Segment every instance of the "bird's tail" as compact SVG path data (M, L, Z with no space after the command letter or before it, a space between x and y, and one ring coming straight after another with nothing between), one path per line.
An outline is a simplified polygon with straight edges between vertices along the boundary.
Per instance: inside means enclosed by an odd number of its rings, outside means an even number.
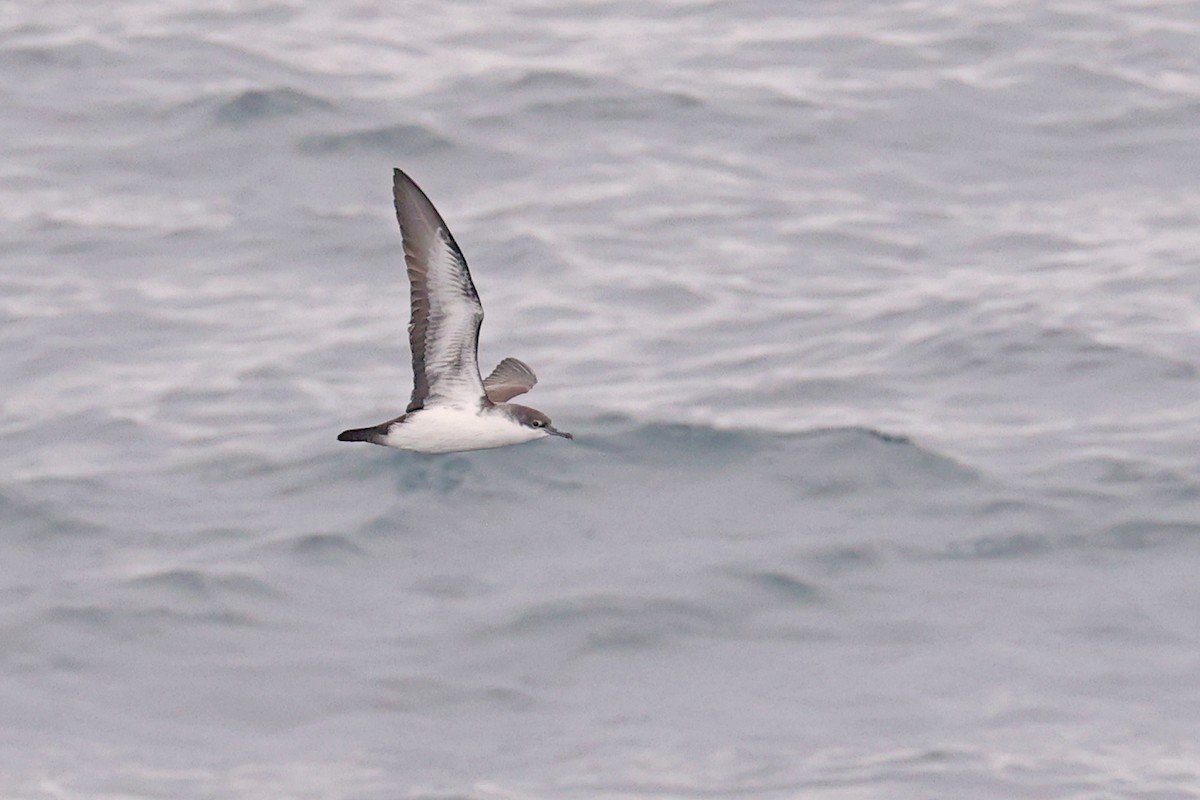
M350 442L363 441L379 444L382 437L386 435L389 424L357 429L352 429L344 431L338 435L338 441L352 441Z

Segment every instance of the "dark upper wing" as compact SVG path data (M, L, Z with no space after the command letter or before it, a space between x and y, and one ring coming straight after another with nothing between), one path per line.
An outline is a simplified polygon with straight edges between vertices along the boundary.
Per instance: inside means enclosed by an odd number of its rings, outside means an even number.
M397 216L402 235L407 271L411 287L411 317L409 333L414 379L414 388L408 412L433 404L478 405L487 402L477 364L477 340L484 313L464 258L447 226L425 194L405 173L394 170L394 197Z
M517 359L509 357L502 360L483 382L488 399L494 403L504 402L516 396L529 391L537 382L537 378L529 366Z

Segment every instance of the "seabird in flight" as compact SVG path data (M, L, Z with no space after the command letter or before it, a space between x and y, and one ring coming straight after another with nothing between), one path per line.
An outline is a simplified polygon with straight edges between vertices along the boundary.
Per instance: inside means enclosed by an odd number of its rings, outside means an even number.
M446 224L422 190L401 169L394 170L394 198L411 289L411 319L408 327L414 377L413 393L404 415L372 427L346 430L337 437L341 441L359 441L427 453L441 453L493 448L554 436L572 440L571 434L557 430L546 415L532 408L506 401L531 389L538 381L529 366L514 358L504 358L486 379L481 379L477 358L478 336L484 313L464 257Z

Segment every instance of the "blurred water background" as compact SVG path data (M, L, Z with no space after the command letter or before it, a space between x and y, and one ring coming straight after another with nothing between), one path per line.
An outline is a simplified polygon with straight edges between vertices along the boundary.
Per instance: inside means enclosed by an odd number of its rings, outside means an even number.
M0 797L24 800L146 798L1183 798L1200 796L1200 8L1196 2L540 2L77 2L0 4ZM527 400L577 439L430 458L334 441L338 431L398 414L408 397L407 292L389 189L393 165L414 175L446 216L469 260L487 312L480 351L485 371L508 354L529 361L542 380Z

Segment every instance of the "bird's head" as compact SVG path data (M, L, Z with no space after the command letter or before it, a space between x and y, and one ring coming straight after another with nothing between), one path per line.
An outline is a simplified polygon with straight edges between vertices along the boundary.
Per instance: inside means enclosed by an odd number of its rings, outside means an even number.
M517 404L506 404L508 412L512 419L522 426L547 435L557 436L569 440L573 439L573 434L557 430L553 425L549 417L537 410L529 407Z

